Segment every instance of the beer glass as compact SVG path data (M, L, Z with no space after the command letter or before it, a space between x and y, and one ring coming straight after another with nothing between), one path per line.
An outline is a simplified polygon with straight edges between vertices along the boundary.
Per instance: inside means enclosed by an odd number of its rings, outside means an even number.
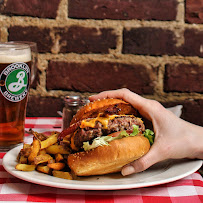
M31 52L31 75L30 80L31 84L33 83L36 76L37 68L38 57L37 59L38 52L37 45L35 42L29 41L10 41L7 43L12 43L10 44L17 43L26 44L30 46Z
M30 46L26 44L16 43L0 43L0 151L7 151L17 145L23 142L24 134L24 125L26 112L26 108L28 95L31 71L30 69L31 65L31 51Z

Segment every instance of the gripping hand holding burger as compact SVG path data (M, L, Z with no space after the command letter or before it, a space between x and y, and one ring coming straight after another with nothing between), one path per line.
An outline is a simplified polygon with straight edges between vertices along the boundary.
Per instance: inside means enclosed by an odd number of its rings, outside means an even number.
M203 127L190 123L178 117L174 114L165 108L157 101L144 98L134 93L127 89L120 89L118 90L106 91L99 94L95 95L90 98L91 101L104 98L118 98L123 100L129 103L136 109L137 109L142 116L153 123L153 130L155 134L154 142L150 149L146 154L127 165L123 167L121 171L122 175L128 175L133 173L137 173L145 170L156 163L164 160L171 159L180 159L184 158L195 159L203 159ZM199 115L201 118L201 113Z
M124 166L144 156L149 150L154 140L154 133L150 130L145 128L145 126L142 120L138 115L138 111L130 104L122 99L110 98L102 98L93 101L81 108L73 118L68 129L64 129L59 136L59 140L62 144L64 140L70 140L70 145L73 153L68 156L68 165L75 175L80 176L102 175L121 171Z

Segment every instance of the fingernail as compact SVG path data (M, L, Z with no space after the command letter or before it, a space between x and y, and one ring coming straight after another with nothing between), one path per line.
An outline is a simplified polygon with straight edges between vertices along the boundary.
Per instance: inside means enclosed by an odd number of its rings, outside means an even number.
M96 95L92 95L88 97L90 99Z
M122 173L123 176L129 175L135 172L135 170L133 166L127 166L123 168L121 173Z
M92 95L87 98L91 101L92 101L94 97L95 96L97 95Z

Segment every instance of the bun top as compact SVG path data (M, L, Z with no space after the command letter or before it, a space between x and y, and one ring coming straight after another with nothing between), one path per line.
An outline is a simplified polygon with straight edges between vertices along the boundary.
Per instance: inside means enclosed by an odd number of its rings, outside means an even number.
M115 114L119 115L124 114L129 115L133 115L137 116L138 114L137 110L136 110L128 103L120 99L116 99L110 98L112 99L107 99L97 100L93 102L91 102L81 108L76 114L73 118L70 124L71 125L80 121L84 119L91 118L95 118L97 117L99 113L108 114Z

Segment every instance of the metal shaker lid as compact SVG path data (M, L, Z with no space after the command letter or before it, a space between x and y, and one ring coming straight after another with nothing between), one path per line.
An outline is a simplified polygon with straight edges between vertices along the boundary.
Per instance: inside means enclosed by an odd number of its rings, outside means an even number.
M70 96L65 96L65 99L64 97L65 104L69 105L70 106L79 106L80 105L81 97L82 96L77 95L68 95Z

